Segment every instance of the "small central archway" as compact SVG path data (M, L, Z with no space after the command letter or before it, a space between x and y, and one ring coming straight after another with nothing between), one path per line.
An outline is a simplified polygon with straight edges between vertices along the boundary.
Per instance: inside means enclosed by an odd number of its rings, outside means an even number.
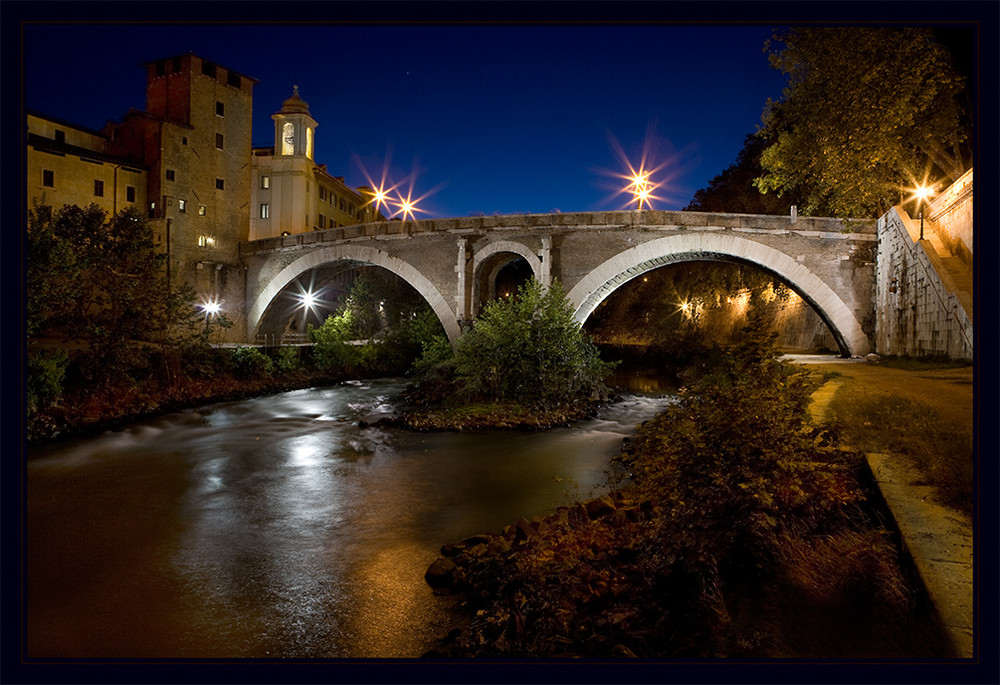
M539 281L543 283L543 273L541 259L526 246L514 241L501 240L495 241L476 251L473 259L472 272L472 303L471 314L474 318L479 312L484 304L497 297L497 278L504 269L517 268L517 263L523 260L531 274Z
M671 236L650 241L631 248L607 260L592 270L571 289L567 296L575 311L574 318L582 325L601 302L623 284L647 272L668 264L684 261L741 261L755 265L779 278L809 303L826 324L845 356L868 354L871 344L854 314L838 295L816 275L784 253L762 244L731 235L696 234Z

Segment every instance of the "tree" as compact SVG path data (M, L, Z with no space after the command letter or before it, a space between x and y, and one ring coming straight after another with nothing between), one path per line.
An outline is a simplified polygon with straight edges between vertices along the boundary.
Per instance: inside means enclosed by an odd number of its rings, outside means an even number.
M530 405L549 407L572 402L603 389L603 380L612 367L600 359L598 349L582 335L580 324L573 319L573 311L558 280L546 289L532 277L519 288L515 297L490 302L470 330L463 334L456 346L454 367L457 380L468 398L482 398L494 401L512 401Z
M934 39L932 30L912 28L798 28L777 34L768 44L770 64L790 77L781 101L768 101L759 135L774 142L760 156L764 174L755 181L760 190L802 194L802 213L854 217L877 217L899 202L902 188L914 186L930 175L955 180L972 164L967 144L969 129L960 103L965 83L952 64L948 51Z
M736 161L712 179L707 187L696 192L691 202L683 209L686 211L762 214L788 214L790 205L800 203L795 193L785 193L780 199L775 193L764 193L753 183L764 172L759 159L769 143L755 133L748 133L745 139L744 146L739 153Z
M44 335L83 341L87 347L84 376L111 381L129 364L137 351L136 341L161 342L166 339L172 324L187 321L195 309L189 300L190 290L172 292L167 283L164 262L166 255L157 250L149 224L137 210L129 208L109 217L97 204L84 207L67 205L57 210L37 203L29 213L26 240L26 333L29 338Z

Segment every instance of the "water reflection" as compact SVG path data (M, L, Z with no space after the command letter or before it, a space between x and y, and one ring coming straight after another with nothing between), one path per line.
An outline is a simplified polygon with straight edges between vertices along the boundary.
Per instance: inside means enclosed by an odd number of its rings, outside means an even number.
M450 602L433 596L422 577L443 542L497 529L518 518L539 513L601 488L609 458L636 423L652 416L667 400L633 396L609 408L600 419L542 433L412 433L357 426L388 412L402 382L380 381L333 388L308 390L183 412L95 438L38 449L27 464L28 494L28 653L38 657L272 657L419 656L429 639L446 631Z

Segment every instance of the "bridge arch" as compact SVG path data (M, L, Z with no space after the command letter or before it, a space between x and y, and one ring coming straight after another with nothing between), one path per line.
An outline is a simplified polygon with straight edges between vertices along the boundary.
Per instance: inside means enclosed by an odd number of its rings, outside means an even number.
M729 234L698 233L670 236L643 243L624 251L600 264L583 277L568 293L568 298L575 311L574 318L582 325L601 302L623 284L644 273L670 263L701 260L744 261L760 267L782 279L813 307L829 328L843 353L857 355L869 353L871 345L855 315L834 290L813 272L784 253L763 244Z
M340 261L347 261L382 267L400 277L415 289L426 300L441 322L450 341L454 344L461 332L455 313L433 283L411 265L403 260L371 247L347 244L326 246L303 254L278 272L274 277L270 278L260 294L254 299L248 311L248 331L255 334L269 305L284 287L304 273L314 268Z
M495 286L495 279L500 270L509 263L518 258L523 258L529 266L535 278L540 282L544 283L542 264L538 256L523 243L505 240L498 240L492 242L475 252L472 265L473 290L472 297L472 311L473 317L479 310L484 300L493 298L495 294L491 289ZM509 259L497 259L505 255L512 255ZM484 272L489 266L490 270L488 274Z

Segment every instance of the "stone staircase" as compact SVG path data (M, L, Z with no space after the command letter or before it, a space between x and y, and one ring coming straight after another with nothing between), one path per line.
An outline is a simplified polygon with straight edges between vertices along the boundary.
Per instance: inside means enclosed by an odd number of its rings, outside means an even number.
M932 256L932 261L935 265L942 280L948 289L956 295L971 320L973 319L973 300L974 284L973 271L970 265L960 257L951 253L942 240L932 222L926 222L924 229L924 246L929 252L933 251L935 260Z

